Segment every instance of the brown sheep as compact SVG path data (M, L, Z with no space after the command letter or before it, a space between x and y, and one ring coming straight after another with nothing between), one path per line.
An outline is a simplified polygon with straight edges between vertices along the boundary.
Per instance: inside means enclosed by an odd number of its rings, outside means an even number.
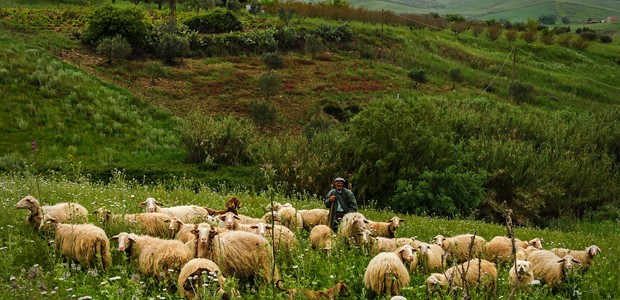
M394 215L388 222L381 222L369 221L368 225L367 225L373 236L378 237L394 238L395 231L399 228L400 222L404 222L404 220Z

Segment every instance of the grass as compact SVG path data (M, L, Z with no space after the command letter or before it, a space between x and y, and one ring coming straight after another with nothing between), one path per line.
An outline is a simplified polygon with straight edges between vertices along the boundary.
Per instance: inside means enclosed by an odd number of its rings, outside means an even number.
M3 221L0 237L0 261L5 267L1 269L0 298L63 299L74 297L90 296L94 299L156 298L161 299L180 299L179 295L173 292L174 286L154 280L138 273L122 255L113 250L113 266L105 274L98 270L87 270L80 266L64 260L47 242L51 238L35 232L23 221L27 212L14 210L13 205L25 195L32 194L44 204L50 204L68 201L81 203L90 211L103 206L116 213L132 213L144 210L136 204L148 197L154 197L168 205L194 204L221 207L225 201L233 195L239 197L243 203L242 214L261 217L264 208L270 201L291 202L299 209L322 207L322 203L314 197L286 198L278 194L251 193L232 187L223 187L220 193L204 187L198 192L184 187L181 179L162 185L149 185L126 179L122 173L117 173L108 185L93 184L84 179L74 182L60 176L39 177L25 174L0 174L0 217ZM555 295L546 286L536 286L527 294L518 295L515 299L567 299L579 295L580 299L614 298L620 296L617 271L620 255L614 249L620 246L617 237L620 232L617 222L585 223L573 220L557 222L556 229L516 228L515 233L521 239L544 238L544 248L563 247L582 249L592 244L598 245L602 250L593 267L584 276L576 276L574 285L564 284ZM369 295L362 282L363 273L371 257L356 249L337 244L331 257L313 250L308 245L308 232L298 232L299 249L277 255L277 263L287 288L320 289L334 285L339 280L345 281L350 289L352 299L367 298ZM446 236L464 233L475 233L489 240L495 235L504 235L506 231L502 225L469 220L452 220L410 215L400 215L404 220L396 234L400 237L417 236L419 240L428 242L438 233ZM233 281L227 285L239 289L243 299L259 299L272 296L270 287L260 283L255 289ZM403 296L412 299L425 297L423 282L428 275L412 274L410 287L404 289ZM387 220L394 214L387 211L377 211L367 205L360 210L370 220ZM501 267L499 273L498 295L505 297L509 294L507 268ZM122 230L131 229L100 225L110 237ZM277 292L274 299L288 299L286 294ZM91 223L97 221L91 216Z

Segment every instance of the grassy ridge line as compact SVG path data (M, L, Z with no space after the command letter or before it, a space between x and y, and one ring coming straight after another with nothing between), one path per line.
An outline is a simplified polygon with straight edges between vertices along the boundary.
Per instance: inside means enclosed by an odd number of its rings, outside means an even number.
M0 262L5 267L0 270L0 277L10 279L0 281L0 297L44 298L44 293L53 299L65 299L74 294L78 297L89 295L95 299L110 299L129 298L133 295L142 298L162 296L166 298L178 299L179 295L170 293L168 285L154 281L137 273L120 253L113 251L113 267L106 273L87 271L75 266L67 265L47 243L48 238L33 232L23 221L28 212L14 209L13 205L25 195L32 194L46 204L69 201L81 203L90 211L103 206L117 213L141 212L144 208L136 205L147 197L152 196L169 206L185 204L208 205L212 207L222 207L225 201L233 195L239 197L243 203L241 213L253 216L262 216L264 207L270 202L270 196L265 194L255 194L242 190L231 190L221 193L204 188L198 194L171 181L167 187L162 185L144 186L134 181L126 181L120 173L107 185L68 181L60 177L39 177L2 174L0 178L0 217L3 221L0 237ZM544 248L561 247L581 249L592 244L598 245L603 251L590 271L570 290L561 290L559 294L553 296L546 287L535 287L529 294L520 296L514 299L567 299L574 288L586 299L614 298L620 296L620 287L616 284L620 278L617 272L620 255L615 251L620 245L620 241L614 237L620 234L620 229L615 222L592 224L567 221L558 225L566 232L528 228L516 228L515 232L521 239L544 238ZM333 285L338 280L345 280L351 289L351 298L367 298L367 293L361 279L366 266L372 257L365 255L356 249L347 249L338 243L332 256L326 257L323 253L309 249L307 232L297 234L301 248L290 253L279 253L277 257L278 266L288 288L321 289ZM496 235L505 235L504 226L469 220L450 220L404 215L405 221L396 233L400 237L417 236L419 240L428 241L437 234L450 235L475 232L487 240ZM425 297L423 283L427 275L413 274L409 288L402 292L404 296L413 299ZM291 202L299 209L323 207L322 202L314 198L290 199L274 194L274 201ZM254 293L240 285L244 299L271 298L271 289L265 285L259 285ZM375 210L370 207L362 207L360 211L372 220L387 220L394 214ZM500 268L498 295L508 296L508 268ZM103 226L108 236L132 228ZM277 293L275 299L288 299L287 295ZM96 220L91 215L91 223Z

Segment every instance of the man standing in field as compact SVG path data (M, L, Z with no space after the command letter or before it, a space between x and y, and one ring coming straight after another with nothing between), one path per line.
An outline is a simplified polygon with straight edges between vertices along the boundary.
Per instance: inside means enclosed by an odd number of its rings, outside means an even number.
M326 207L330 209L329 218L330 226L336 233L340 221L345 214L351 212L357 212L357 204L356 199L352 191L344 187L345 179L338 177L334 179L335 188L329 191L326 198L324 200Z

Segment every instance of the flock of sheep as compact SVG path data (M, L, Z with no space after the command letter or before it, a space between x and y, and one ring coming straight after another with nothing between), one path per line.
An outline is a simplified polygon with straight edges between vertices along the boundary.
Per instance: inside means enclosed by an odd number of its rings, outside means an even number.
M273 284L292 299L299 297L307 299L332 299L339 296L348 296L348 288L343 281L323 291L286 289L275 266L273 248L277 251L288 251L299 247L296 234L302 230L309 230L309 243L315 249L329 253L337 240L341 240L347 245L361 248L373 257L366 268L363 280L365 286L372 294L396 296L410 284L410 274L417 273L430 275L425 283L428 294L478 286L495 296L497 287L498 266L511 266L509 277L512 293L527 290L530 285L541 283L554 287L565 279L567 271L578 265L581 271L586 271L601 250L595 244L583 250L556 249L543 250L541 238L525 241L498 236L487 242L484 238L470 234L447 237L437 235L431 244L411 238L395 238L395 232L403 220L395 216L387 222L370 221L360 213L350 213L343 216L337 234L328 226L328 209L297 210L292 205L276 203L266 208L266 213L260 218L238 215L241 202L233 196L221 210L192 205L165 207L152 197L138 204L146 207L146 212L135 214L114 214L103 208L94 211L100 224L129 226L143 235L122 231L108 239L104 229L88 223L88 211L78 203L62 203L51 206L42 206L33 196L26 196L14 206L18 209L29 209L27 222L34 230L53 231L55 248L65 257L76 261L89 268L100 268L105 270L111 266L110 241L118 241L118 252L123 252L134 262L141 273L160 279L168 278L170 269L178 274L178 290L187 298L196 297L198 288L206 281L217 282L220 296L235 297L235 291L225 293L223 284L228 276L251 282L258 280Z

